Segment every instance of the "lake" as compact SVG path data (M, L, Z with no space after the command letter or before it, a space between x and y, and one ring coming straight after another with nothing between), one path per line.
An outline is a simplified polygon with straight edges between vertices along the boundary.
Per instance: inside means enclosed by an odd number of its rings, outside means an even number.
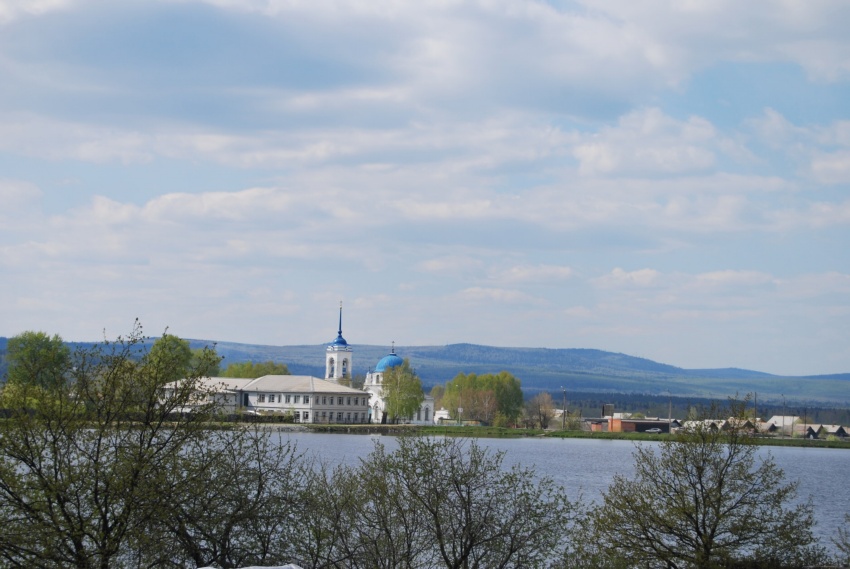
M631 441L595 439L513 438L508 439L476 438L478 444L494 451L505 451L505 465L518 464L533 468L542 476L548 476L566 489L570 498L575 499L580 493L586 501L598 501L616 474L630 475L633 471L632 453L636 443ZM844 523L844 515L850 512L850 487L846 483L850 457L850 450L792 447L760 447L759 454L772 454L778 466L785 471L786 480L800 480L798 497L802 502L810 497L814 505L817 524L814 531L825 546L832 548L831 538ZM396 448L395 436L324 434L296 432L280 432L280 438L294 442L299 450L330 465L343 464L355 465L372 450L377 440L391 450ZM638 444L653 446L658 442L642 442Z

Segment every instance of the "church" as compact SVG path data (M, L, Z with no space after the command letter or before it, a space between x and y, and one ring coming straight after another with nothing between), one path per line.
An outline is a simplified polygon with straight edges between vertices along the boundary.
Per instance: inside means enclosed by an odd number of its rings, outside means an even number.
M382 384L384 374L387 370L403 364L403 359L395 353L394 344L391 353L384 357L367 373L363 388L368 395L368 422L375 423L380 423L384 422L385 403ZM350 380L352 376L352 362L353 350L342 335L342 306L340 306L338 334L336 338L327 346L326 354L325 376L327 380L337 382L341 379L345 378ZM424 399L416 413L412 416L401 421L405 423L426 425L434 423L434 398L426 394Z
M208 377L200 379L199 386L202 394L190 407L214 402L223 412L263 415L291 415L296 423L384 423L385 402L382 385L383 374L389 369L403 364L402 358L395 354L395 348L367 373L363 390L348 387L353 374L353 349L342 336L342 307L340 306L338 335L326 348L324 378L298 375L268 375L257 378L240 378ZM400 422L425 425L434 423L434 398L426 395L417 412Z

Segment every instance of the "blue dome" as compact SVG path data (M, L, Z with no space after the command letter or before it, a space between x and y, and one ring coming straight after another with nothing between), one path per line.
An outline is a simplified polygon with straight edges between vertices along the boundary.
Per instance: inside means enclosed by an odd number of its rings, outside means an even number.
M379 361L375 368L375 372L383 372L388 369L393 368L399 366L403 364L403 359L394 353L391 353L383 358Z
M343 347L348 345L346 341L342 336L340 332L337 337L330 345L331 346L343 346Z

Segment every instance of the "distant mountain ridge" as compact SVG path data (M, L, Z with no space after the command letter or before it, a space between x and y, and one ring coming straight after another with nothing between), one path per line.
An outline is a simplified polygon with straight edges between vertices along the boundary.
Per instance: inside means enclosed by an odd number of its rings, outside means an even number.
M395 352L401 357L408 358L426 386L445 383L460 373L489 373L508 371L519 377L526 392L545 391L558 392L563 388L570 391L657 394L668 394L679 397L725 397L755 392L765 399L822 402L850 405L850 373L825 376L780 376L762 372L737 368L705 369L686 369L624 354L593 349L563 348L510 348L460 343L441 346L395 346ZM264 346L218 342L215 349L225 358L224 365L231 361L270 360L285 362L293 374L307 374L321 377L324 372L324 345ZM368 345L353 345L353 370L355 374L364 374L391 350L387 347ZM193 347L200 347L211 342L192 340Z
M445 383L461 373L494 373L505 370L520 378L525 392L551 391L629 393L668 395L675 397L700 397L719 398L756 392L762 400L826 403L841 406L850 405L850 373L810 376L782 376L738 368L702 369L685 369L639 357L593 349L567 348L515 348L459 343L442 346L395 346L395 352L401 357L408 358L426 386ZM222 365L235 362L271 360L286 363L292 374L323 376L326 344L275 346L191 339L192 348L215 345L218 353L225 358ZM390 347L354 344L352 368L355 375L363 375L372 369L379 360L390 352ZM92 345L86 342L69 342L70 347ZM0 337L0 353L4 350L8 339ZM0 373L5 369L0 359Z

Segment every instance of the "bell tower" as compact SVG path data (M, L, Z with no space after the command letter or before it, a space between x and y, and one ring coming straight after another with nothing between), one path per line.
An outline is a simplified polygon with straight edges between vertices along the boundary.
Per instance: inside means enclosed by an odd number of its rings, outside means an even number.
M338 334L335 340L326 348L326 364L325 379L338 382L342 378L350 379L352 375L352 349L345 340L342 335L342 302L340 302L339 315L339 323Z

